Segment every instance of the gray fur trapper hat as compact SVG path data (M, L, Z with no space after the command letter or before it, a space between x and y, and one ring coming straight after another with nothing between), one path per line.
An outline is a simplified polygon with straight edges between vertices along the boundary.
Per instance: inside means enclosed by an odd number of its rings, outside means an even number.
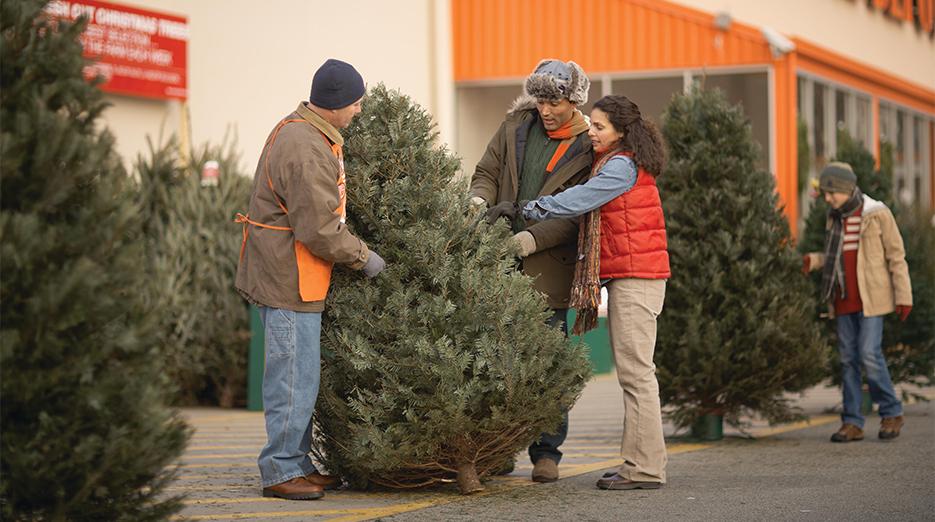
M545 59L538 64L531 75L525 81L525 90L527 94L538 99L558 100L566 98L573 104L580 105L587 103L590 82L587 76L579 65L572 61L564 62L554 59Z

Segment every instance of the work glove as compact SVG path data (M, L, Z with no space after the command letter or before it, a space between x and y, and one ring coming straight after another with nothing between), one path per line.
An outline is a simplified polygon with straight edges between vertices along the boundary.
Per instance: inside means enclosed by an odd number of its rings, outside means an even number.
M899 318L901 322L906 321L912 309L912 305L897 305L895 312Z
M506 218L511 224L515 217L517 208L515 203L510 201L503 201L487 210L486 217L488 224L492 225L501 218Z
M362 270L368 278L373 278L383 271L386 265L385 260L374 251L371 250L368 258Z
M802 265L802 273L804 274L808 274L810 270L810 265L811 263L810 258L808 255L804 255L802 259L803 264Z
M470 203L475 207L486 207L487 203L485 199L481 197L477 196L473 196L472 198L471 196Z
M536 251L536 242L534 237L529 231L521 231L513 236L512 239L519 246L519 257L524 258Z

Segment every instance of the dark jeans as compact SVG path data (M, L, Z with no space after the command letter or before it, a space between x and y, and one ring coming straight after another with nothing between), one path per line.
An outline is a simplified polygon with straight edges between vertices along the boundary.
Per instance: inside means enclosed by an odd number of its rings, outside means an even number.
M557 433L543 433L538 440L531 445L528 450L531 461L535 464L540 458L545 457L552 459L557 463L561 461L562 453L558 448L567 437L568 427L568 412L564 412L564 419L558 428ZM553 315L548 321L549 326L559 326L566 337L568 336L567 315L567 309L553 309Z

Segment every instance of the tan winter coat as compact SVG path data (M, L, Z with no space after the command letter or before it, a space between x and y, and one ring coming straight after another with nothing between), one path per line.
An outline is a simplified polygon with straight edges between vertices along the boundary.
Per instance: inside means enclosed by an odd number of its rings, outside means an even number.
M541 125L533 97L524 96L515 101L505 120L489 143L484 155L477 165L471 183L471 195L483 198L490 207L502 201L516 202L519 188L519 172L522 166L519 162L531 125ZM547 295L548 305L552 308L567 308L577 253L578 224L576 220L566 219L551 219L539 222L529 221L527 229L535 238L536 251L523 260L523 272L535 279L535 288ZM589 177L593 156L589 138L584 131L568 149L546 180L538 196L554 195L570 187L585 182Z
M863 308L863 314L868 317L884 315L894 311L896 305L905 305L909 306L913 305L911 286L902 238L890 209L882 203L864 195L861 225L858 242L857 272L858 288ZM824 253L814 252L808 254L810 270L819 270L823 268L826 257ZM832 221L830 217L825 228L830 231ZM833 303L830 307L833 315Z
M292 227L291 231L269 229L248 225L249 234L236 276L236 288L247 300L256 304L302 312L321 312L324 308L324 300L306 302L300 299L295 244L297 239L315 256L329 262L344 264L356 269L363 268L369 255L368 247L349 231L338 211L341 198L338 185L339 163L331 148L331 143L342 145L343 139L337 129L318 116L303 103L285 119L303 119L283 126L271 147L260 156L249 205L249 219L263 224L281 227ZM289 212L284 213L271 192L264 167L268 155L269 171L276 194Z

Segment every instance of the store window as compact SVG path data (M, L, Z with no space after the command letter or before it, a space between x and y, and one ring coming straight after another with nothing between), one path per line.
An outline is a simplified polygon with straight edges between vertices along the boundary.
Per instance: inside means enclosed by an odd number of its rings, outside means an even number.
M677 77L617 79L611 81L611 94L623 95L627 97L640 107L641 114L658 124L661 124L661 116L670 102L674 94L681 93L684 88L684 82L681 75Z
M871 137L872 131L871 99L863 96L856 96L856 114L855 118L856 122L856 127L855 136L868 150L872 150L872 141Z
M847 101L845 92L841 90L835 90L835 127L837 131L848 130L848 124L849 118L847 118Z
M816 168L822 168L827 161L826 154L825 96L826 86L816 83L813 89L814 96L812 122L813 148L813 163Z

